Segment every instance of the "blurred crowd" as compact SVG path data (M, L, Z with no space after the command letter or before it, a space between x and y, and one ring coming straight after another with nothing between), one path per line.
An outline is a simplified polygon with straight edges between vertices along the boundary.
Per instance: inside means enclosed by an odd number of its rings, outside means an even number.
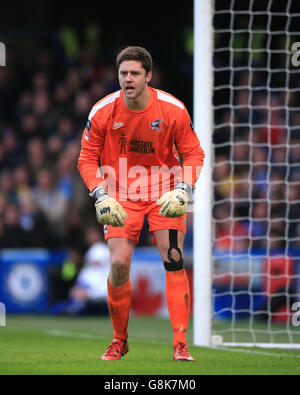
M1 129L0 142L0 247L56 247L83 244L84 232L94 224L92 209L88 196L88 192L80 179L76 166L79 152L81 135L86 123L91 106L102 97L116 88L114 68L110 66L97 64L88 48L82 48L77 59L60 67L55 63L53 53L48 49L42 47L28 69L21 65L17 53L9 53L7 67L0 68L0 125Z
M77 169L77 164L82 133L85 127L90 110L95 103L108 94L119 89L115 64L102 58L98 46L93 46L93 40L76 46L76 51L71 52L72 44L62 36L55 39L55 45L42 45L34 49L33 55L29 60L20 49L8 48L6 67L0 67L0 248L37 247L56 248L74 246L80 246L84 251L87 247L85 234L96 224L94 207ZM159 87L161 76L159 67L155 67L151 86ZM151 244L151 239L144 230L141 239L141 245ZM75 31L68 31L69 36L76 38Z

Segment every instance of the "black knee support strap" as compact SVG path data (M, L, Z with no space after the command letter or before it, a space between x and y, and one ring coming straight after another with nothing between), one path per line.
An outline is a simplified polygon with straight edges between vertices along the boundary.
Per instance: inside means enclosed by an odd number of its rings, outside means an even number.
M164 261L164 266L166 271L178 271L183 269L184 263L181 250L178 247L178 231L176 230L170 229L169 232L169 244L168 257L169 261ZM178 252L180 257L179 260L175 260L172 256L172 251L173 249L177 251Z

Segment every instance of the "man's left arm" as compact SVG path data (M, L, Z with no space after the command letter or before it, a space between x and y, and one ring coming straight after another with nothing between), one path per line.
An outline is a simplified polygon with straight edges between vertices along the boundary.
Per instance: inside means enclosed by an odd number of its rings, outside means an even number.
M193 187L200 175L204 162L204 158L205 156L204 151L200 144L200 142L196 133L194 130L192 122L188 113L186 109L184 108L182 116L181 127L179 127L175 136L175 141L179 152L182 156L183 163L182 164L182 182L189 184Z

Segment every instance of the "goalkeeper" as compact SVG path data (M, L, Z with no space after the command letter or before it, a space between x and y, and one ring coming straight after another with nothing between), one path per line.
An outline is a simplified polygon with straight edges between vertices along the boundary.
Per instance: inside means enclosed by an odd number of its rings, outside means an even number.
M140 233L146 216L153 239L159 250L166 272L166 297L173 333L173 359L177 361L193 361L187 346L186 338L190 309L190 292L182 253L186 227L186 211L193 187L203 167L204 154L185 106L171 94L148 87L152 74L152 58L148 51L140 47L127 47L118 54L116 61L120 86L120 90L109 95L94 105L90 113L86 127L83 133L78 168L95 204L97 220L104 228L105 237L109 247L111 264L109 277L107 282L108 292L108 305L113 328L113 340L102 356L102 360L116 360L128 352L128 323L132 292L129 273L134 246L138 243ZM159 175L154 169L165 169ZM179 161L179 152L182 156L182 163ZM99 159L101 164L101 171L99 171Z

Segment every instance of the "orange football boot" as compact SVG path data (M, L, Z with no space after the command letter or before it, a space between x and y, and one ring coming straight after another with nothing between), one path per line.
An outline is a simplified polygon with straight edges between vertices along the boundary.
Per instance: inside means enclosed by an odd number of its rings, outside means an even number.
M176 346L173 349L173 360L176 361L194 361L194 359L190 354L187 345L181 342L178 342Z
M123 339L114 338L111 344L105 351L101 358L101 360L118 360L123 356L129 351L128 343L127 340L121 340Z

